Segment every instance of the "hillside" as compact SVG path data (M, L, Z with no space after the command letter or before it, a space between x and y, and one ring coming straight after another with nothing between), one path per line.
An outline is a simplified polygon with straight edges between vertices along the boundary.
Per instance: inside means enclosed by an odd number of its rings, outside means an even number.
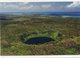
M77 55L78 54L79 56L80 52L79 53L80 49L80 18L78 17L69 17L53 16L17 16L13 17L15 16L10 17L12 16L9 17L6 19L10 18L10 20L1 20L1 25L0 23L1 29L1 55L75 55L75 54ZM51 36L52 32L59 32L63 35L60 37L53 40L55 41L51 41L43 44L31 44L31 45L23 43L20 38L22 34L26 33L30 34L30 36L31 38L35 36L40 36L38 37L45 36ZM34 34L38 34L39 35L34 35Z

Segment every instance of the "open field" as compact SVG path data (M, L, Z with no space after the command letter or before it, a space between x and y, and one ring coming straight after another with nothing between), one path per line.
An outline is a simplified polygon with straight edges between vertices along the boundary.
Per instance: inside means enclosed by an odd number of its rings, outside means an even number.
M1 31L0 31L1 33L1 55L76 55L74 54L79 55L80 53L80 17L68 17L54 16L56 17L52 16L13 16L11 17L12 16L8 17L6 20L6 17L3 21L2 19L0 24L1 28L0 26ZM36 37L46 36L47 37L51 37L55 40L54 41L47 42L43 44L31 44L31 45L23 43L20 38L22 34L25 34L23 33L28 33L30 35L29 38ZM55 38L56 34L55 36L50 35L54 32L60 32L62 36L61 36L57 38L56 36L56 40Z

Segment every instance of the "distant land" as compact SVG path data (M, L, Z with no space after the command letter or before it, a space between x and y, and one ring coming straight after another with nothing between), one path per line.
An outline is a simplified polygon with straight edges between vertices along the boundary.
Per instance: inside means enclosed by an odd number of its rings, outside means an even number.
M3 14L8 15L42 15L55 16L80 16L80 12L0 12L0 15L5 15Z

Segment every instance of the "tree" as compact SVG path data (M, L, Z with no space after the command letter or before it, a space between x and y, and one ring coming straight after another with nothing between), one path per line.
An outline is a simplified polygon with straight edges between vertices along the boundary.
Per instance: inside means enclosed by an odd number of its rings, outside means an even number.
M20 38L22 42L25 42L28 38L29 34L28 33L24 33L20 36L22 37Z

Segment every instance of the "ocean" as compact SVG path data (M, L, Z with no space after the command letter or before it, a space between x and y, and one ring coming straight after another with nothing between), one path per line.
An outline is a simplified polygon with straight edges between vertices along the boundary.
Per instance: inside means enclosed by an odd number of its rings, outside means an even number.
M41 15L54 16L80 16L80 12L0 12L0 14L4 14L8 15L6 14L11 15Z

